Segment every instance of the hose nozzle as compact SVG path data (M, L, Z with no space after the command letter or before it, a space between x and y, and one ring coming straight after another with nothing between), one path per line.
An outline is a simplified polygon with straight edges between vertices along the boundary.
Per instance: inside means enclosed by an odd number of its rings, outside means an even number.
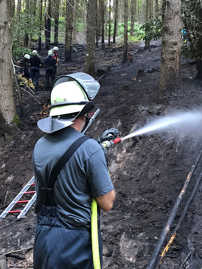
M113 140L107 141L109 140L104 141L101 143L104 148L108 148L115 144L117 144L121 142L122 141L120 137L118 137Z

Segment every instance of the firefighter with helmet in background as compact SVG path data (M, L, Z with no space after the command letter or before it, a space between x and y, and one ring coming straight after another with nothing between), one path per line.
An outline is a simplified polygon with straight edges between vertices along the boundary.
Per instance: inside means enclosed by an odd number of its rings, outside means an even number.
M35 89L37 89L39 85L40 72L40 68L42 64L42 63L37 51L35 50L33 50L32 53L30 60L30 73L32 81L35 87Z
M46 87L49 91L52 87L55 79L55 77L56 61L54 57L53 56L53 51L51 50L48 51L48 56L46 58L44 62L45 70L46 86Z
M26 53L23 58L20 62L21 67L22 65L23 71L23 76L27 79L29 80L30 78L30 69L29 71L30 67L30 55L27 53Z
M55 46L54 48L53 46L52 53L53 51L53 56L52 57L56 60L55 71L55 78L57 73L57 68L59 64L59 55L58 54L59 48Z
M88 124L90 117L94 108L94 99L98 92L100 87L99 83L92 77L85 73L79 72L60 77L56 82L51 93L51 104L49 117L39 120L37 124L40 130L44 132L45 136L38 140L34 147L33 156L33 162L36 184L37 199L36 203L37 225L36 236L34 250L34 269L93 269L90 228L91 226L91 203L94 198L101 210L108 211L112 208L115 197L115 191L108 170L104 152L101 146L96 140L86 137L82 132ZM102 244L99 230L99 239L100 255L102 258Z

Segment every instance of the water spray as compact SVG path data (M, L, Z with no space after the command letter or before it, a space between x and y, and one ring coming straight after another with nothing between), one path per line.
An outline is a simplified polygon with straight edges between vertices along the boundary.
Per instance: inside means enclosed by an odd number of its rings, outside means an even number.
M157 119L155 119L141 128L123 137L118 137L112 140L108 140L103 142L102 144L104 148L108 148L115 144L121 143L122 142L128 139L139 136L146 135L163 132L168 131L170 130L175 131L176 135L187 135L191 136L195 135L196 136L197 134L202 136L202 110L200 109L201 110L196 110L185 112L179 112L173 113L168 116L163 116Z

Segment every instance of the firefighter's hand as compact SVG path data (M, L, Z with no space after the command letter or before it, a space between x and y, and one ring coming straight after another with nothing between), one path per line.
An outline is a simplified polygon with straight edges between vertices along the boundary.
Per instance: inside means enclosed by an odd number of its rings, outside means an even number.
M103 143L105 141L111 141L118 137L119 136L119 132L118 129L114 128L110 128L110 129L105 130L102 135L98 138L98 142L101 143Z

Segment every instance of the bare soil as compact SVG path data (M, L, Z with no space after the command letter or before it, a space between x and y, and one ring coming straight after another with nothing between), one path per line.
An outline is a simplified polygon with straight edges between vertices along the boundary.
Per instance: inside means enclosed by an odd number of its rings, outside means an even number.
M102 227L104 243L104 268L114 269L119 268L135 268L140 269L145 268L149 263L162 231L188 174L202 146L201 139L194 137L175 137L167 134L163 135L155 134L148 136L141 136L137 141L132 139L114 147L109 150L109 168L117 193L117 198L113 210L108 213L104 213L102 219ZM123 136L143 125L154 117L164 115L176 109L185 110L200 106L202 101L201 81L194 79L196 75L195 65L189 59L182 59L182 79L181 84L178 88L166 93L163 102L157 102L158 85L160 73L160 57L161 49L160 42L153 42L150 51L144 50L141 43L130 45L130 52L133 56L133 61L125 64L121 63L122 53L122 48L118 47L102 49L96 51L98 66L97 78L101 84L101 89L96 99L97 107L101 108L101 113L87 134L96 138L105 130L112 127L118 128ZM36 123L49 100L50 93L43 88L44 82L44 70L41 70L40 87L34 97L23 91L23 111L20 124L13 137L7 137L6 142L1 138L0 163L0 202L1 212L9 204L22 187L33 176L31 159L33 146L42 133L36 128ZM173 243L169 249L159 268L201 268L202 250L202 220L201 195L202 187L200 186ZM11 215L0 221L0 268L5 264L10 268L32 268L32 251L34 239L35 215L32 207L24 219L17 220L15 215ZM73 62L63 63L63 49L60 45L60 64L58 70L58 75L82 71L85 57L85 48L81 46L75 46L73 54ZM170 229L173 229L182 212L183 207L190 194L202 166L199 161L198 171L192 181L177 214L175 222ZM40 55L45 56L46 51L42 51Z

